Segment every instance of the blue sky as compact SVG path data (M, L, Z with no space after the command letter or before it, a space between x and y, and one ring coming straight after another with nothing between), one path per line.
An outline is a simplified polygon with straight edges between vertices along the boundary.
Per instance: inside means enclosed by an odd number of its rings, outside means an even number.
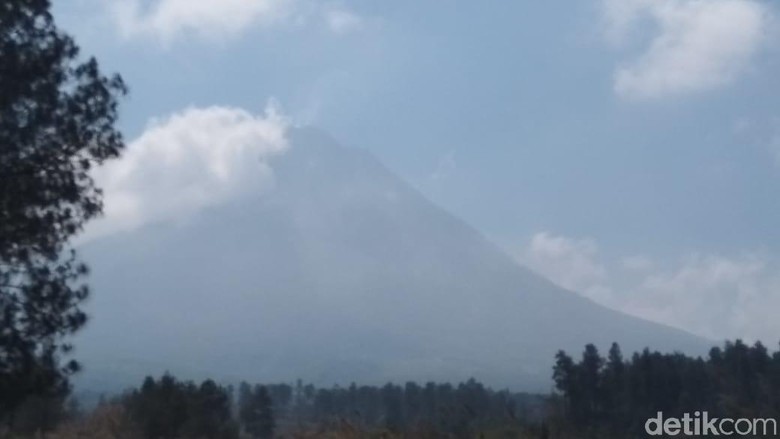
M131 147L151 151L176 132L179 140L189 121L207 119L219 134L248 129L270 145L278 140L272 124L318 125L346 145L369 149L389 167L437 203L471 223L516 258L559 283L614 308L716 338L734 337L761 338L774 345L780 327L771 311L780 305L780 89L779 7L774 2L757 0L588 0L576 2L501 2L443 1L186 0L77 0L56 4L57 19L78 40L85 52L97 56L106 70L120 71L132 88L121 121ZM138 172L145 156L140 153L128 157L125 173ZM221 176L201 191L226 193ZM181 176L198 175L198 168L175 162ZM263 113L272 100L277 116ZM169 215L185 215L195 204ZM202 160L214 158L200 146ZM187 142L177 142L186 154Z

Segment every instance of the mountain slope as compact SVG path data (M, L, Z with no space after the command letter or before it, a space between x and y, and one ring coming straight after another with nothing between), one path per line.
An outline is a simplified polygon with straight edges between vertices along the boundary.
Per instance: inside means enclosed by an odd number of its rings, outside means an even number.
M86 363L83 385L113 387L137 383L141 376L167 371L194 378L206 376L229 380L290 381L299 378L324 384L356 382L380 383L389 380L458 380L474 376L491 384L533 390L548 390L553 354L560 348L578 353L588 341L603 347L616 340L628 351L645 348L703 353L707 343L687 333L620 314L557 286L517 264L469 226L440 209L390 173L366 152L344 148L314 130L293 130L290 151L272 161L276 182L272 191L207 209L180 223L158 224L100 239L82 249L92 268L94 297L87 307L93 319L79 338L77 356Z

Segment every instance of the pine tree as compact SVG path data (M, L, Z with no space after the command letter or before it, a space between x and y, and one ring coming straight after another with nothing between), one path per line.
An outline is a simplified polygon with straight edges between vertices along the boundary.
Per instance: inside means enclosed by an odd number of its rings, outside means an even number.
M246 383L241 383L239 392L239 418L244 429L251 437L263 439L272 438L276 427L272 400L266 387L258 385L252 388Z
M604 362L603 358L599 354L598 349L592 344L588 344L585 348L579 370L580 375L577 379L580 381L583 392L583 397L585 405L585 409L589 415L595 415L598 411L602 399L601 394L601 373Z
M602 395L603 399L602 403L605 417L614 428L619 429L623 429L628 421L626 418L627 405L628 401L626 366L618 343L613 343L610 348L606 364L603 372L602 387Z
M579 381L577 375L577 367L572 358L563 351L558 351L555 358L555 364L553 368L553 378L557 390L563 394L564 398L564 409L568 412L576 411L580 403L581 397L581 392L579 388Z
M127 91L120 77L103 77L95 60L79 61L79 49L73 40L58 29L52 16L49 0L18 0L3 2L0 7L0 421L29 397L60 398L68 392L68 377L80 367L72 360L62 365L61 356L71 350L66 338L84 325L87 318L79 306L89 293L83 281L88 269L77 257L70 240L87 222L101 213L101 193L90 176L90 169L118 155L123 146L122 138L115 126L117 118L117 100Z

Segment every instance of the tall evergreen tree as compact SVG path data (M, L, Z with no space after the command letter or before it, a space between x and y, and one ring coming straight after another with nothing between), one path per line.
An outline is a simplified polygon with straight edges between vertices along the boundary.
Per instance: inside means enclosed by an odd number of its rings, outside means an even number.
M553 374L557 389L563 397L563 420L579 432L598 437L634 437L643 433L646 420L661 411L668 417L680 417L685 413L708 412L711 417L752 418L777 418L780 411L780 351L770 354L761 342L750 346L739 340L711 349L708 358L692 358L679 353L664 354L647 349L635 354L627 361L623 359L618 346L613 344L605 365L594 347L589 345L578 364L562 351L557 354Z
M168 373L158 380L151 377L146 378L142 386L124 397L123 402L131 419L140 429L143 437L151 439L160 438L191 437L215 439L232 439L238 436L237 426L232 421L229 390L218 385L209 379L198 386L191 382L179 381Z
M79 61L79 49L73 40L58 29L51 14L49 0L17 0L3 2L0 7L0 419L7 416L29 396L60 397L68 390L68 376L79 368L74 360L61 365L61 354L70 350L65 338L83 326L87 317L78 306L89 294L83 281L88 269L77 257L68 240L101 211L101 194L89 174L91 168L118 155L123 146L122 138L116 127L118 98L127 92L121 78L103 76L95 60Z
M273 409L273 403L267 388L264 386L257 385L252 388L246 383L242 383L239 392L239 418L244 429L251 437L256 438L265 439L272 438L276 427L275 419Z
M205 380L197 389L193 389L188 396L188 419L182 428L182 434L186 437L213 438L230 438L236 435L231 420L231 412L229 392L211 380Z
M603 358L599 355L598 349L592 344L588 344L585 348L579 368L580 377L578 378L581 384L583 395L583 400L585 413L590 416L597 412L603 399L601 393L602 384L601 379L601 373L604 362Z
M627 408L626 377L626 368L620 347L617 343L613 343L610 348L603 375L602 384L602 395L603 399L602 403L608 418L614 423L621 424L624 420L624 413Z
M572 358L563 351L559 351L556 355L555 360L555 364L553 368L553 378L557 390L562 393L565 399L564 404L566 410L571 411L580 404L581 394L579 387L579 381L577 375L577 367Z

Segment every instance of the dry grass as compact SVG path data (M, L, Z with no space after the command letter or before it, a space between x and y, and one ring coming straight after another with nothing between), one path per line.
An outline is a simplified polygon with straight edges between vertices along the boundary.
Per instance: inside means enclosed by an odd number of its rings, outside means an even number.
M280 435L278 439L458 439L463 437L437 432L429 428L421 427L403 434L399 434L384 430L377 430L367 431L356 427L347 422L343 421L338 424L302 432ZM478 432L470 436L476 439L538 439L538 436L518 428L508 427L491 429Z
M87 418L66 423L60 426L53 432L42 434L38 434L26 439L83 439L87 438L94 439L143 439L127 416L123 408L118 405L107 405L96 408ZM10 436L6 439L23 439Z
M143 436L130 420L121 406L117 405L105 405L97 408L86 418L64 424L51 433L41 434L26 438L7 436L0 433L0 439L144 439ZM427 428L421 427L403 434L398 434L385 430L367 430L357 427L346 421L341 421L310 429L278 435L276 439L457 439L454 435L439 433ZM473 435L473 439L538 439L540 436L515 428L507 427L479 432Z

